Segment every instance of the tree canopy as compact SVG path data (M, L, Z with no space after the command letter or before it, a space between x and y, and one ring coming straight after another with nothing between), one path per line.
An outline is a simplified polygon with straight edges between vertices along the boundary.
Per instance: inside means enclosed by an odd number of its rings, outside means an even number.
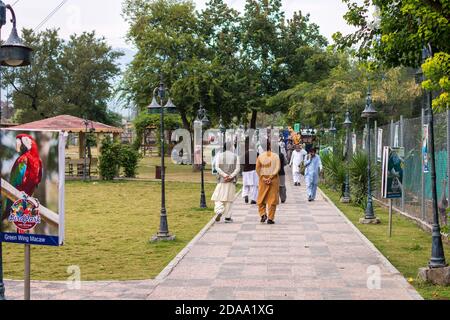
M120 123L120 117L108 110L107 104L113 93L112 82L120 73L117 60L123 54L113 50L106 42L104 38L98 38L94 32L77 35L73 35L66 41L60 38L56 29L48 30L38 33L25 29L23 33L23 39L34 51L34 58L31 66L22 68L2 68L3 84L14 88L13 99L15 111L15 121L23 123L64 114L87 118L109 124L115 124Z
M141 0L126 0L124 6L124 15L130 26L128 37L138 50L134 60L127 70L124 80L123 88L131 99L143 110L151 102L153 89L157 86L161 75L171 91L171 96L178 108L185 128L190 128L195 117L199 102L203 104L216 122L221 115L227 124L233 120L247 124L251 113L250 125L254 128L257 114L261 111L271 113L281 111L281 106L267 106L267 100L281 90L285 90L295 84L299 79L308 75L319 78L328 71L320 58L327 43L325 38L320 35L318 26L311 22L308 15L297 12L291 20L286 20L279 0L246 0L245 13L241 14L231 8L222 0L210 0L202 12L197 12L192 1L160 0L147 1Z

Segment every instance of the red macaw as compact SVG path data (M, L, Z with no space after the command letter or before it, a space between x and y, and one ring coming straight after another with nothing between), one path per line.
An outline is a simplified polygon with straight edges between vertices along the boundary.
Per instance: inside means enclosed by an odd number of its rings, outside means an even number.
M16 136L16 150L20 155L13 165L10 176L10 183L18 190L25 193L29 196L33 196L36 189L42 179L42 161L40 157L36 141L30 135L24 134L20 134ZM11 205L9 200L4 213L6 217L9 213L9 209Z

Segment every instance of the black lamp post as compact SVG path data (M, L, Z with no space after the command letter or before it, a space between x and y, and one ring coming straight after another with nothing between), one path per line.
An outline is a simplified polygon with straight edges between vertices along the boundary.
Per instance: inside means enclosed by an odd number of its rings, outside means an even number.
M165 106L164 101L166 93L166 89L161 76L161 81L159 87L155 88L153 92L153 96L152 103L148 107L149 113L154 113L159 110L160 114L160 133L161 155L161 200L160 221L160 225L158 233L152 237L151 242L161 241L170 241L175 239L175 236L170 234L168 226L167 213L165 203L165 145L164 112L165 109L169 111L176 109L176 107L173 103L171 99L169 98ZM160 103L157 102L156 96L159 96Z
M16 17L13 9L11 5L5 5L3 1L0 0L0 35L1 33L1 28L7 23L6 12L7 8L11 12L12 18L11 23L12 21L13 27L11 33L5 44L0 47L0 66L16 67L29 66L32 61L32 52L33 50L25 45L18 35L16 24ZM5 300L5 290L3 278L2 242L0 238L0 300ZM2 119L1 106L0 107L0 124ZM0 79L0 101L1 99L1 77ZM0 230L2 223L0 220Z
M429 144L431 163L430 169L432 193L433 218L432 231L432 254L429 263L429 268L439 268L447 266L442 242L438 208L436 174L436 168L434 134L434 115L432 105L433 96L431 90L426 93L426 99L428 115L428 123L430 144ZM433 53L430 45L423 48L423 60L433 56Z
M351 200L350 192L349 177L349 173L350 151L350 129L352 125L352 124L349 111L347 111L345 116L345 120L343 124L346 129L346 152L345 154L347 167L344 185L344 189L343 196L341 200L342 203L349 203Z
M200 136L201 142L201 185L200 208L203 208L201 209L207 208L205 192L204 181L204 171L205 167L204 156L204 145L203 138L204 128L207 128L210 124L210 122L208 118L206 113L206 109L203 108L202 104L200 104L200 107L197 113L197 117L196 121L199 126L200 126L201 132L201 138Z
M83 181L87 181L88 174L87 176L88 169L87 171L88 164L87 163L88 155L90 148L88 145L88 136L89 132L93 132L95 130L93 124L94 123L86 118L82 121L85 127L85 135L84 144L85 142L84 149L84 162L83 177ZM91 128L88 128L90 124ZM90 169L89 172L90 173ZM90 174L89 175L90 178Z
M367 200L367 204L365 212L365 219L361 221L364 223L378 223L379 221L375 216L373 207L373 203L371 185L371 147L370 124L370 119L376 116L377 112L373 107L372 102L371 90L369 85L366 105L361 117L367 119L368 134L367 136L368 158L367 175L368 173L367 181L368 179Z

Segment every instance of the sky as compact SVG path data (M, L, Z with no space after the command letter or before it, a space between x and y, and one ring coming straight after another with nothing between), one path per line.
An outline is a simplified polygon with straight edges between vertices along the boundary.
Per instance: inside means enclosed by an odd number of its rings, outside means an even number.
M40 29L59 27L62 38L67 38L71 34L95 30L100 35L105 36L109 43L115 48L132 48L126 42L125 37L127 30L127 25L121 15L122 0L66 0L66 2L49 21L44 24ZM294 11L300 10L304 13L310 13L312 21L320 25L321 33L330 40L333 33L339 31L346 33L352 31L342 17L346 11L346 7L341 0L283 0L284 9L287 17L291 17ZM17 1L14 7L17 17L19 27L36 28L45 18L51 12L60 4L63 0L46 0L42 1L30 0L8 0L13 4ZM245 0L225 0L229 5L238 10L243 11ZM204 8L206 0L195 0L198 9ZM9 33L10 27L6 25L1 37L6 37Z
M41 31L47 28L59 28L61 37L68 39L71 34L95 30L98 36L104 36L110 45L115 49L120 49L125 55L121 59L120 63L123 68L132 60L135 52L131 45L127 43L125 38L128 27L122 16L122 0L65 0L64 5L45 23L36 31ZM334 32L339 31L346 33L352 32L352 28L347 25L343 17L346 11L346 7L341 0L283 0L283 7L287 18L292 17L293 12L301 10L303 14L310 13L311 21L319 25L321 33L331 42L331 37ZM62 0L2 0L13 5L17 18L17 25L19 29L26 28L36 29L54 9L64 1ZM242 12L245 5L245 0L225 0L229 5ZM1 31L2 40L8 36L12 25L8 23ZM194 0L199 11L205 7L206 0ZM110 108L121 113L126 113L111 102Z

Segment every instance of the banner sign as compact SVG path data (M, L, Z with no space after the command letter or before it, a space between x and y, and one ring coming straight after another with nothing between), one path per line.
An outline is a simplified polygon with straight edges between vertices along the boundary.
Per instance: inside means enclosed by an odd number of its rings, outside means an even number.
M404 164L405 148L384 147L382 168L383 172L382 179L382 197L388 199L401 198L403 189L403 176Z
M2 129L0 133L1 148L0 152L1 174L1 206L0 241L20 244L54 246L64 245L64 194L65 172L65 148L67 134L57 131L18 131L11 129Z
M294 126L294 130L296 133L300 133L301 127L300 123L296 123Z
M394 139L394 147L399 147L399 124L397 123L395 124Z
M352 140L353 154L357 153L356 152L357 146L357 137L356 133L353 133L352 136Z
M428 124L424 124L426 125L423 125L422 144L422 150L423 168L423 172L425 173L429 173L428 145L429 129Z
M382 162L382 158L383 148L382 143L383 133L383 129L378 129L377 144L377 160L378 162Z

